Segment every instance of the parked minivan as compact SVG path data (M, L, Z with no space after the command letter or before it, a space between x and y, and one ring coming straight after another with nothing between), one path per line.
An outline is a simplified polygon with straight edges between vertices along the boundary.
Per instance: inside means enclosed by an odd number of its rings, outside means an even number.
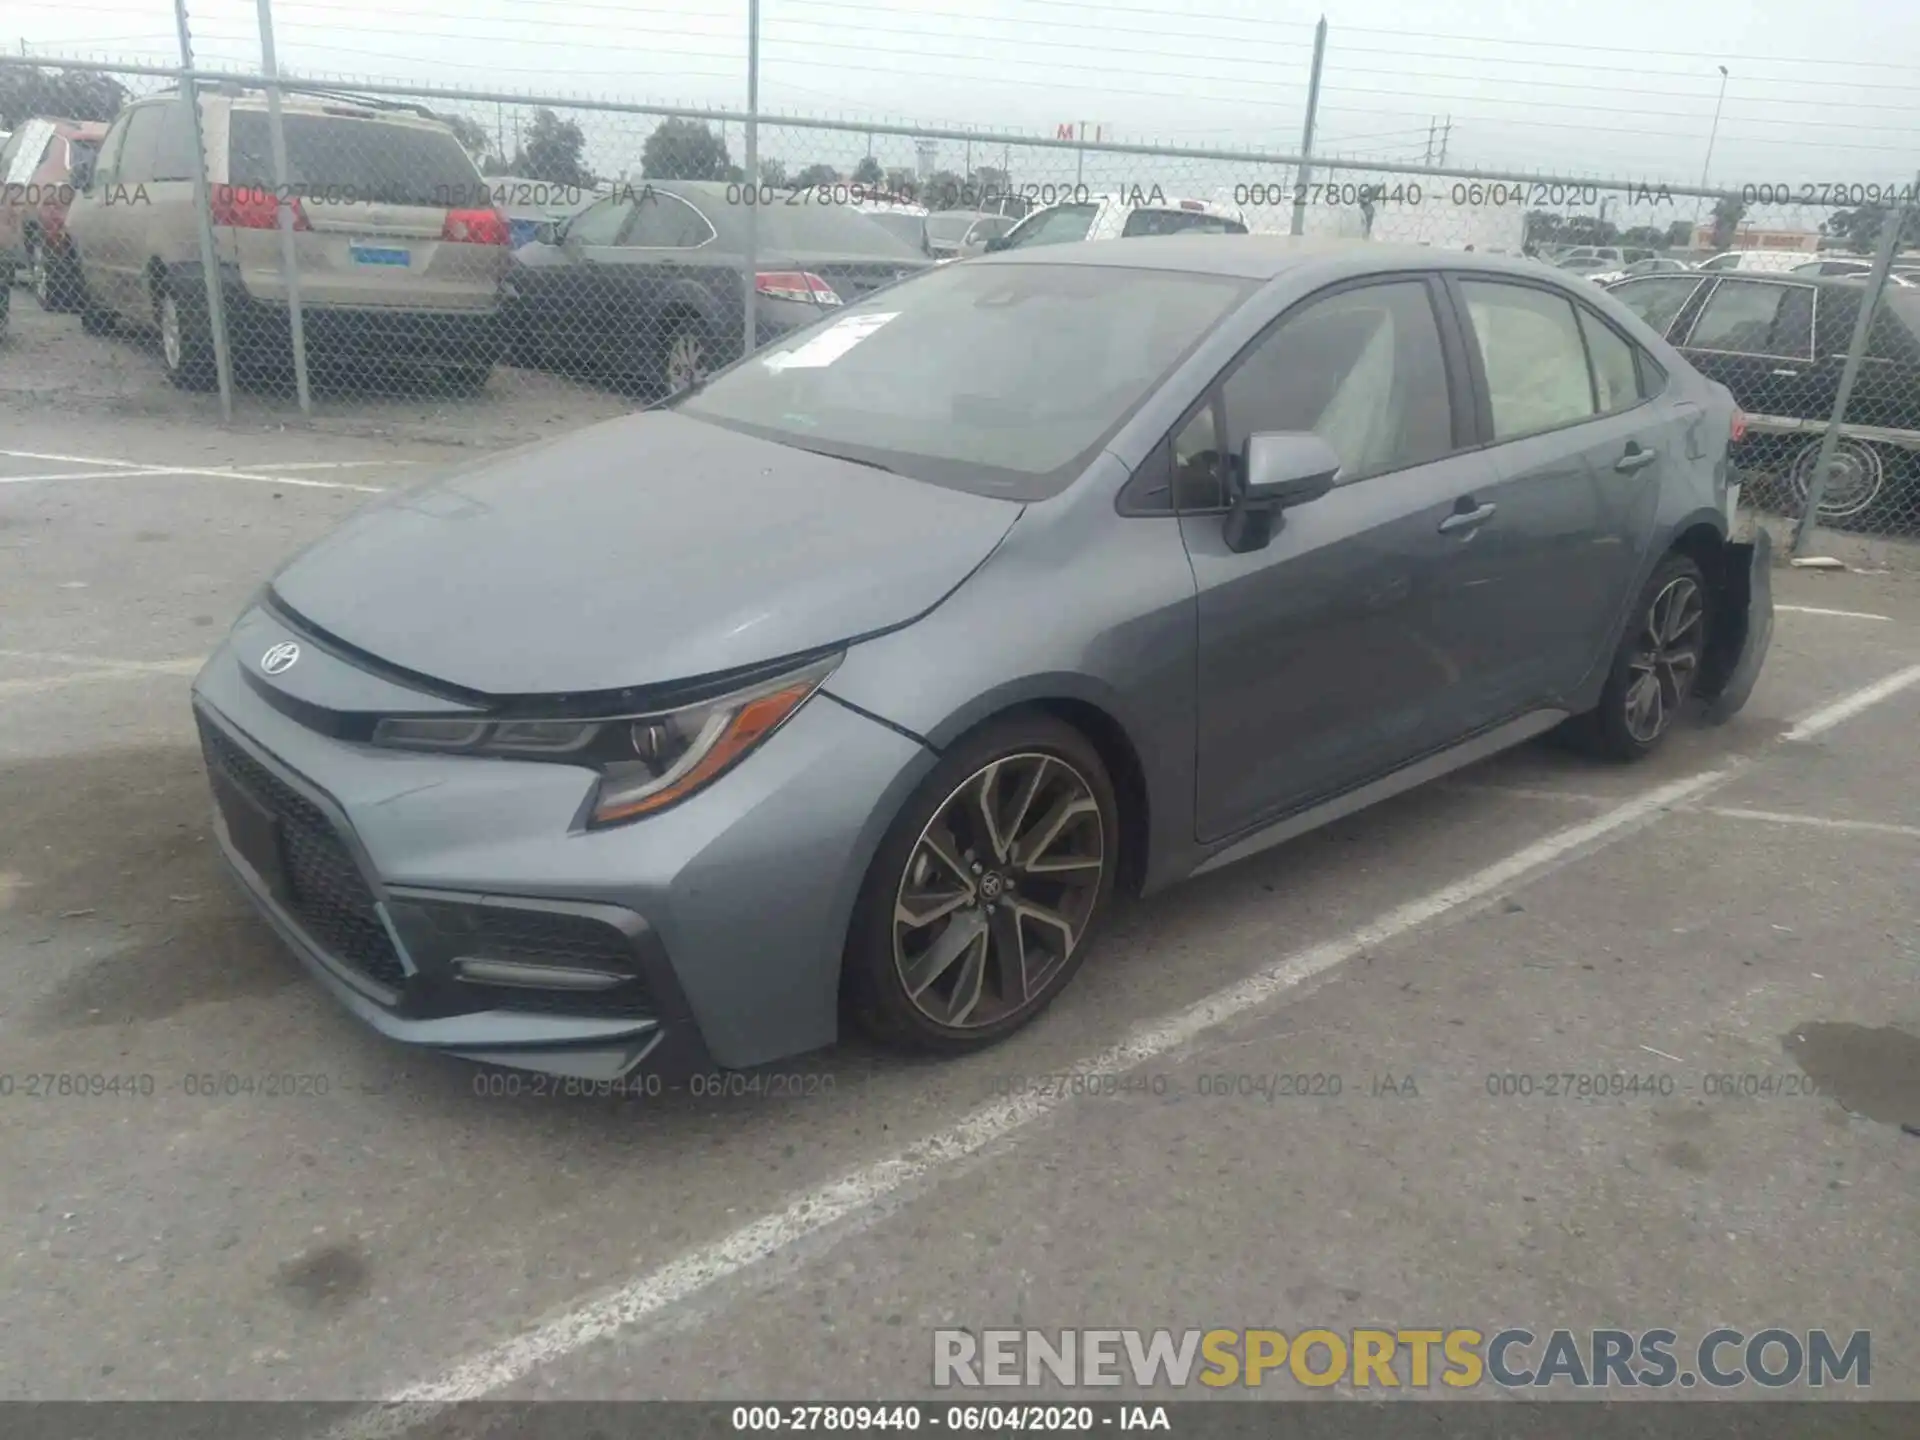
M423 362L451 370L463 388L483 386L500 350L495 317L509 260L509 226L453 130L424 109L331 92L311 91L286 95L282 106L299 291L309 354ZM133 103L118 115L70 208L67 225L78 260L84 325L96 334L119 322L157 330L168 375L183 388L206 388L214 378L214 349L194 201L192 117L181 94L170 92ZM264 92L226 85L201 92L199 104L220 288L236 363L279 364L290 355L288 289L277 225L278 200Z

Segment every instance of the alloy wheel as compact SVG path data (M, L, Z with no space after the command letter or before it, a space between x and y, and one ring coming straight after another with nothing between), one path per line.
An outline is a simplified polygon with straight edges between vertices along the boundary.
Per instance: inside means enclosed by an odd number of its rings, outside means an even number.
M1641 644L1628 668L1633 678L1625 693L1625 722L1628 733L1640 744L1650 744L1665 730L1689 694L1699 667L1703 647L1705 608L1700 588L1691 577L1679 576L1662 588L1648 609L1641 635Z
M1060 757L1042 753L1019 753L989 762L951 792L919 834L896 891L892 924L894 964L906 997L925 1018L951 1029L973 1030L992 1025L1039 1003L1076 949L1097 904L1108 858L1101 807L1085 775Z
M171 294L162 295L160 303L160 335L165 363L170 370L177 370L181 368L184 352L184 345L177 303Z
M691 329L683 329L672 337L667 353L665 368L668 388L671 393L676 393L697 383L704 378L707 368L704 344L698 334Z

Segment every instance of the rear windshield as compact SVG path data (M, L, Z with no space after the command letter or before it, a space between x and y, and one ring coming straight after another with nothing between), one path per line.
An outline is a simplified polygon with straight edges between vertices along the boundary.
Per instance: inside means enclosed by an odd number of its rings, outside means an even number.
M1238 221L1202 212L1175 210L1139 209L1129 215L1122 232L1125 237L1164 235L1182 233L1247 234L1246 226Z
M939 267L878 294L741 362L680 402L681 413L786 444L863 461L932 483L1013 499L1036 500L1063 489L1164 377L1251 288L1252 283L1206 275L1088 266L994 264Z
M295 193L321 200L357 201L442 208L491 205L491 197L469 156L450 132L416 125L332 115L287 114L283 117L290 185ZM273 186L275 176L266 112L237 110L230 114L229 182L239 186Z
M803 203L791 205L782 203L764 206L759 213L757 237L760 248L794 253L817 252L887 259L925 258L917 236L925 217L865 213L849 205ZM897 236L886 220L895 223L910 219L917 235L911 243ZM703 201L695 201L702 209L734 209L724 205L710 207Z
M924 247L928 225L925 217L899 212L866 212L866 217L917 251Z
M980 217L970 213L954 215L934 215L925 222L928 234L933 240L944 243L957 243L963 240L972 226Z

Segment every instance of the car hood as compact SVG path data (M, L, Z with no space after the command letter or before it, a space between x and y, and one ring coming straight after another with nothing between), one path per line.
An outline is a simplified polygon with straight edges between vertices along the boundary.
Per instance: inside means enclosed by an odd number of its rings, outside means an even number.
M573 694L675 682L754 665L899 626L937 605L989 555L1022 511L1017 503L973 495L771 442L663 411L633 415L514 452L375 502L291 562L272 583L277 601L320 631L401 670L485 695Z

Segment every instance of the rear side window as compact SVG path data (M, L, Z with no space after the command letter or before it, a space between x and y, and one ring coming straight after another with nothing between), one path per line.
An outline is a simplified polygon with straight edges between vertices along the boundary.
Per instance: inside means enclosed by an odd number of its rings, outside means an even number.
M118 180L128 185L137 185L154 179L154 169L160 132L164 119L161 106L149 105L135 109L130 116L126 139L122 147L118 169Z
M635 205L633 218L620 242L624 247L682 249L697 247L713 236L713 231L702 216L687 203L677 197L656 192L642 195Z
M1593 389L1574 305L1564 297L1532 287L1466 279L1460 283L1484 368L1496 440L1509 440L1591 418L1595 412Z
M1627 281L1608 288L1608 292L1664 337L1669 327L1702 282L1691 276L1655 276Z
M603 199L579 214L568 225L567 238L581 245L599 247L615 245L618 240L630 214L635 210L636 201L624 199Z
M1129 215L1123 227L1123 237L1193 233L1247 233L1243 224L1224 217L1194 211L1139 209Z
M1692 348L1739 354L1812 358L1813 289L1807 286L1775 284L1750 280L1729 279L1719 282L1693 326L1686 343Z
M192 180L195 170L193 133L191 115L185 103L173 102L163 107L163 115L158 130L153 162L153 179L157 181L173 181Z
M490 205L489 195L471 159L450 132L430 127L335 115L288 114L283 117L290 183L296 192L319 198L438 208ZM274 172L267 117L263 111L236 110L230 113L228 181L238 186L273 186Z
M1579 311L1579 320L1591 363L1599 413L1608 414L1634 406L1641 398L1634 347L1583 306Z

